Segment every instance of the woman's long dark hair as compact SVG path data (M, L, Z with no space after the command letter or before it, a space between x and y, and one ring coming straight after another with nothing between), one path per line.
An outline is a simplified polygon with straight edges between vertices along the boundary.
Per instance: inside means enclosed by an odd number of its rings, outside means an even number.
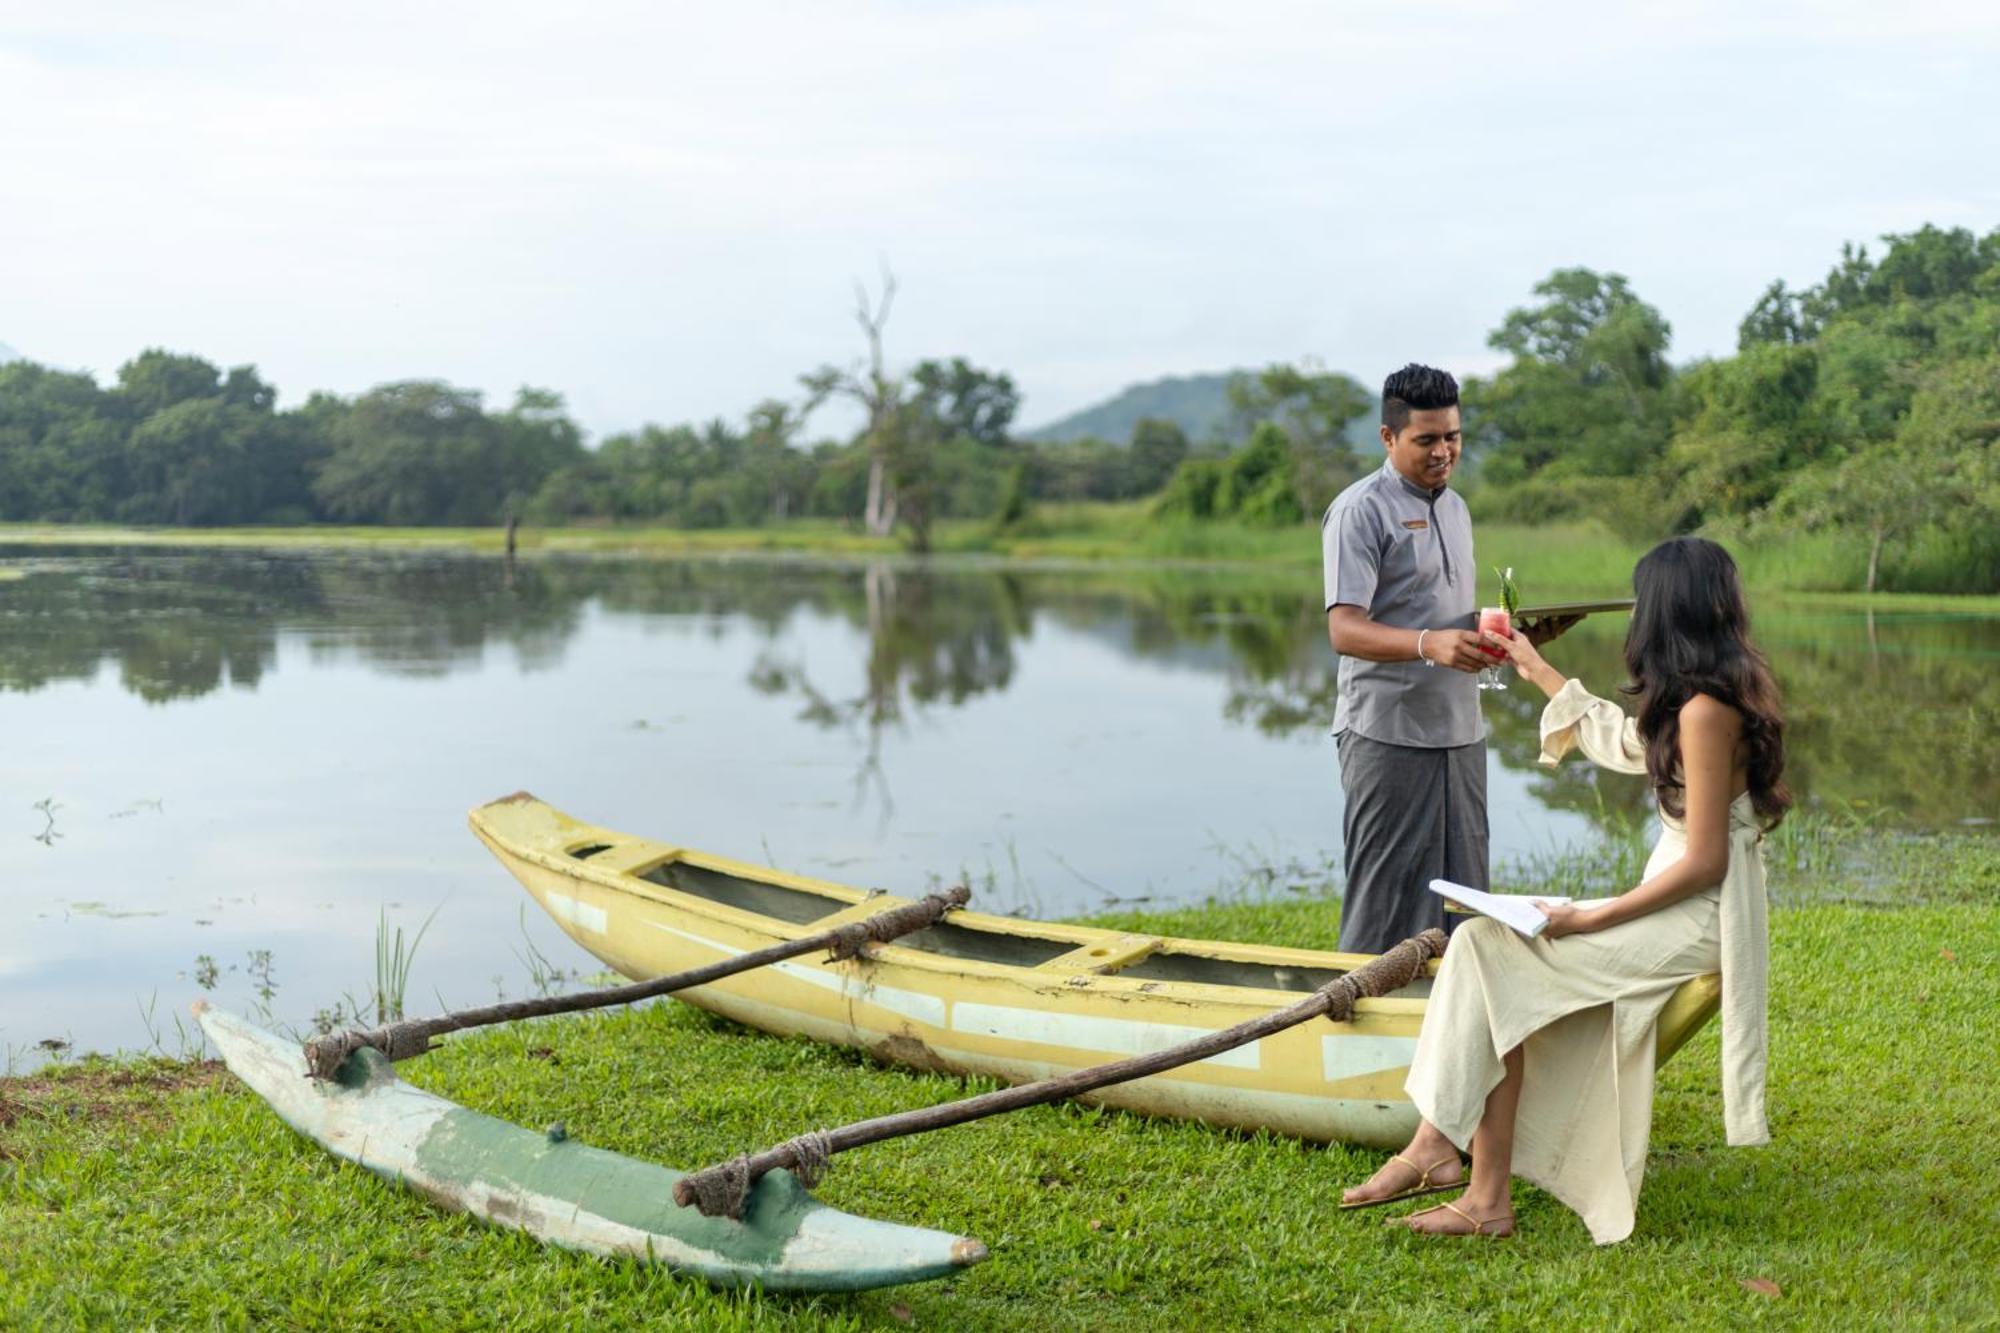
M1638 730L1646 744L1647 771L1664 811L1678 819L1685 816L1685 797L1679 763L1679 714L1692 695L1704 692L1738 711L1743 720L1743 741L1748 751L1749 794L1766 828L1775 827L1793 802L1784 780L1783 716L1778 690L1766 661L1750 640L1747 614L1737 567L1723 547L1701 538L1679 537L1662 542L1641 559L1634 571L1635 608L1624 646L1624 661L1631 680L1620 690L1636 697Z

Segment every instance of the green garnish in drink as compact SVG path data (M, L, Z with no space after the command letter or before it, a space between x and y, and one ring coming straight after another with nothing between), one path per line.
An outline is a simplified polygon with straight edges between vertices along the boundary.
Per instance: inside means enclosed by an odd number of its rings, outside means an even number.
M1500 577L1500 598L1502 606L1511 619L1518 611L1520 600L1518 587L1514 580L1511 566L1503 570L1496 567L1495 571Z

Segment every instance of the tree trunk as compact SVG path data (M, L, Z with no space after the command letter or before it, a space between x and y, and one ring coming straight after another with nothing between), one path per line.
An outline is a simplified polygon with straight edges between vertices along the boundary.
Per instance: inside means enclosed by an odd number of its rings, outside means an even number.
M1871 542L1866 579L1866 591L1871 594L1876 590L1880 554L1884 538L1884 525L1879 521L1871 528Z
M870 459L864 521L865 531L872 536L886 536L893 525L893 500L889 494L886 456L879 450L873 450Z

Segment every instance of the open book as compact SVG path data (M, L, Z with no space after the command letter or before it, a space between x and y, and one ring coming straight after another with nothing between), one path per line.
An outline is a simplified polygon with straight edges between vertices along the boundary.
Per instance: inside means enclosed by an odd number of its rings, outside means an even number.
M1546 926L1548 918L1534 905L1537 900L1554 905L1572 901L1566 897L1546 895L1505 895L1489 893L1441 879L1433 879L1429 885L1431 891L1475 913L1493 918L1507 925L1526 938L1536 938Z

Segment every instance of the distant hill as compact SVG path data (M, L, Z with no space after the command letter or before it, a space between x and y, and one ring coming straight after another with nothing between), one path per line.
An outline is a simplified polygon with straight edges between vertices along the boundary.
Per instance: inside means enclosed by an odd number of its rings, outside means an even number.
M6 344L0 342L0 366L13 361L22 359L19 353Z
M1228 432L1227 384L1233 375L1244 372L1233 371L1168 377L1127 387L1108 400L1022 434L1022 438L1041 443L1063 443L1085 438L1097 438L1121 444L1128 442L1136 422L1152 416L1176 421L1191 441L1202 442Z

